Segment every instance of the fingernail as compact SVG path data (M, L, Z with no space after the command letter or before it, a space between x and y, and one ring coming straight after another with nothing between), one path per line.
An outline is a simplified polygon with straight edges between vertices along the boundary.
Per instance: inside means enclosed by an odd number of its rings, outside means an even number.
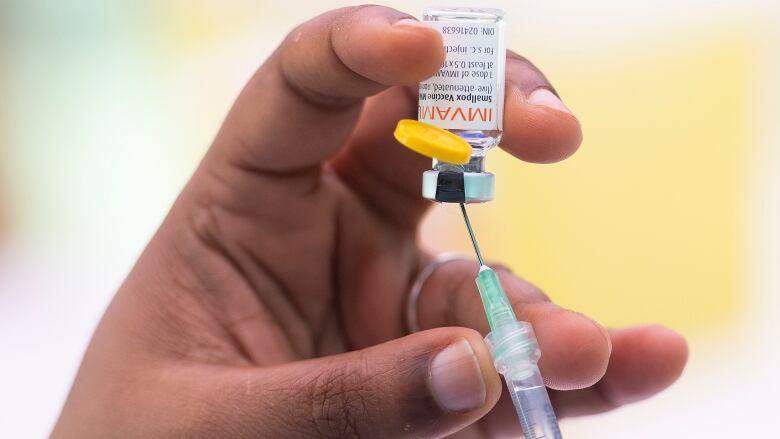
M530 95L527 100L528 103L534 105L547 107L570 114L572 113L561 100L550 90L546 88L536 88Z
M414 27L419 28L421 27L430 29L429 26L415 19L409 18L404 18L395 22L392 26L399 27Z
M486 400L486 387L479 364L478 360L470 345L465 339L461 338L438 353L431 362L430 371L431 386L434 397L441 406L449 411L464 412L482 407Z

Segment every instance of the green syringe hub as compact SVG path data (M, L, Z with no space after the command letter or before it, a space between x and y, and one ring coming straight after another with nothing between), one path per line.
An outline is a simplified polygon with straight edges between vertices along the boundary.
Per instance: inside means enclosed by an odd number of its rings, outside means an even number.
M482 266L476 278L476 282L478 287L491 331L495 331L499 328L506 325L517 321L512 307L502 287L499 279L497 273L493 270L486 266Z

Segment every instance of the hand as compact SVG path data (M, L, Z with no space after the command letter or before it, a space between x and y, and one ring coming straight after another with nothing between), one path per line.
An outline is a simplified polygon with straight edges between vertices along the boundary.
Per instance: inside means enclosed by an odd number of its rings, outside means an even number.
M416 228L429 203L419 196L420 174L430 163L397 145L391 134L398 119L416 117L415 83L434 74L445 58L440 36L402 13L384 7L370 6L334 10L297 27L257 72L241 93L207 155L110 305L96 331L53 437L437 437L458 432L466 438L520 433L518 423L481 336L488 331L474 283L477 263L455 262L442 265L427 281L417 302L421 332L407 334L403 308L411 282L431 258L416 245ZM675 332L656 326L607 331L583 315L555 306L539 289L503 270L500 275L521 319L534 325L543 354L540 366L560 416L595 413L650 396L674 382L688 357L685 342ZM581 140L580 126L539 70L521 56L508 55L504 149L518 158L534 162L554 162L573 154Z

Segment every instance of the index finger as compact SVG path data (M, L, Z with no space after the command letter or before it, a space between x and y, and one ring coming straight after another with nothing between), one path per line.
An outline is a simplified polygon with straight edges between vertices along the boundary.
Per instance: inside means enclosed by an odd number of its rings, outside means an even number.
M420 195L420 176L425 169L430 167L430 160L399 145L392 134L399 119L416 118L418 109L417 88L399 87L384 92L369 99L347 149L334 163L334 167L353 190L385 217L408 229L415 229L429 204ZM580 145L582 134L578 120L563 103L543 73L527 59L508 50L506 68L506 87L503 124L504 130L501 147L514 156L529 162L548 163L562 160L574 153Z
M293 30L280 47L257 72L239 96L215 142L213 155L257 171L290 172L313 167L333 156L349 137L360 114L362 99L393 85L413 84L434 74L443 61L444 53L441 38L437 32L419 24L404 13L382 6L364 6L339 9L319 16Z

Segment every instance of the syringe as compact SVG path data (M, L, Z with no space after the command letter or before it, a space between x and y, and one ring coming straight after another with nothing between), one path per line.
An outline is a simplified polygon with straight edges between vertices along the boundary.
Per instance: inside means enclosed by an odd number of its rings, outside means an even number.
M526 322L518 321L505 293L496 272L485 265L464 205L462 202L460 207L475 251L481 267L476 280L491 331L485 338L493 358L496 369L504 377L526 439L563 438L537 364L541 354L532 326Z

